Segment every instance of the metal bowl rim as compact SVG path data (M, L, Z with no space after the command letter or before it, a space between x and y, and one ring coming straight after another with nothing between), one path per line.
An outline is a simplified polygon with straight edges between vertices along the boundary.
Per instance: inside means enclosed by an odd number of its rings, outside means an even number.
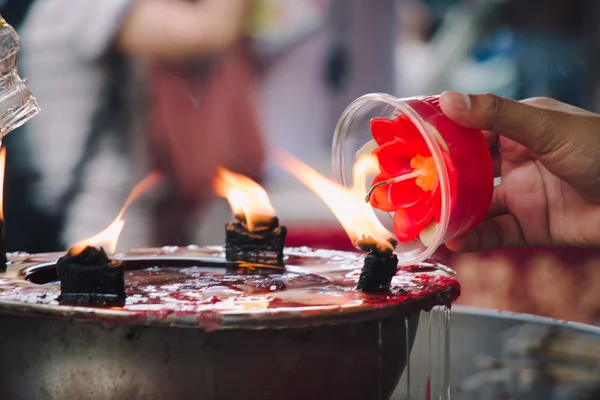
M92 322L117 323L152 326L165 326L187 328L199 328L208 331L227 329L278 329L329 326L370 321L401 316L411 315L417 312L403 303L393 303L373 305L363 305L358 307L324 306L317 306L298 309L274 309L270 312L263 309L259 312L237 311L198 311L180 312L167 310L154 312L145 310L141 311L118 309L110 309L52 304L29 303L18 301L0 300L0 314L26 315L33 317L48 317ZM37 256L41 259L26 264L10 265L5 275L14 279L24 280L26 272L55 264L56 260L44 260L40 258L60 256L65 253L49 253ZM159 255L137 255L125 256L121 253L116 259L131 260L205 260L211 256L196 257L171 254ZM292 273L302 273L292 269ZM211 257L216 260L221 258Z

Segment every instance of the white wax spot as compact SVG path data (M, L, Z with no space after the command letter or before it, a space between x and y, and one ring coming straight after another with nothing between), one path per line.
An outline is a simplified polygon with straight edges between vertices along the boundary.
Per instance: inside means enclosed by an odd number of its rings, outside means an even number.
M428 225L424 227L420 233L419 237L424 246L429 247L433 246L435 236L439 225L434 221L433 221L428 224Z
M355 155L355 159L357 159L357 160L366 155L370 155L378 146L377 142L375 140L371 140L364 145L359 149Z

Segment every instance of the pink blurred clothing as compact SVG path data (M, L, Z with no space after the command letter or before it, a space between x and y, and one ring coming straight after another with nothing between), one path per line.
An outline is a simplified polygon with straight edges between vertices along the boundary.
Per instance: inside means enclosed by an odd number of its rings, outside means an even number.
M265 152L254 103L254 89L255 77L251 62L251 57L244 46L239 46L208 61L175 65L156 64L151 67L148 77L149 97L147 134L150 139L154 161L172 178L176 195L167 200L158 210L162 240L185 240L177 230L177 224L184 224L191 214L203 208L212 197L212 182L217 168L221 166L260 180L265 157Z

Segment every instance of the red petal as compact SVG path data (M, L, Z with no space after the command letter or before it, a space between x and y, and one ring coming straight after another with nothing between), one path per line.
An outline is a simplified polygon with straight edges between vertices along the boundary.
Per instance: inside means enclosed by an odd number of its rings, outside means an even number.
M380 118L373 118L370 122L370 127L372 135L375 141L380 145L382 145L388 142L393 140L395 137L395 133L397 128L393 121L388 119Z
M416 183L416 179L415 178L391 184L389 191L389 202L397 208L406 208L412 206L421 200L428 196L428 192L423 191Z
M435 214L436 208L439 209L439 204L436 205L436 200L433 196L429 196L423 200L410 207L405 209L407 213L411 216L411 218L420 231L423 227L429 223Z
M419 140L419 139L423 140L420 132L416 126L403 114L398 114L395 121L400 130L401 128L402 137L408 140Z
M403 209L399 209L395 211L394 220L394 230L396 238L399 242L408 242L416 239L422 229L416 225L407 211Z
M377 158L382 173L393 177L412 172L413 169L410 165L410 161L417 153L416 148L410 143L402 139L395 139L395 140L387 143L377 148L373 153Z
M404 114L399 114L396 119L397 127L397 131L396 136L400 138L404 139L412 143L415 148L416 152L422 156L426 157L432 155L421 133L418 129Z
M372 207L386 212L393 212L397 208L390 204L388 195L390 187L390 185L383 185L374 189L371 195L370 199L370 203ZM373 185L385 180L390 179L390 177L380 174L374 178L372 184Z

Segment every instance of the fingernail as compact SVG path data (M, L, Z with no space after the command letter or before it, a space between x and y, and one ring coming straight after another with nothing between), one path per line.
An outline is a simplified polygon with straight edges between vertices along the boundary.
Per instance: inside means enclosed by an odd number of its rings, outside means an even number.
M443 108L450 108L461 111L466 111L471 109L471 100L468 95L456 92L447 91L442 94L440 98L440 103Z

